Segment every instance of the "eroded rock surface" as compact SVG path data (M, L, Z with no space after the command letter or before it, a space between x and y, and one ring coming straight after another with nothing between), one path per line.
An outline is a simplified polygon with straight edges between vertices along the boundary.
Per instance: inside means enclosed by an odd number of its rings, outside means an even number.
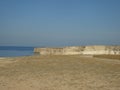
M36 48L35 47L34 52L41 55L78 55L76 54L80 55L78 54L87 55L95 55L98 54L96 55L103 54L110 54L117 55L115 54L120 55L120 46L108 46L100 45L102 46L98 45L100 46L94 45L96 46L74 46L70 47L56 48Z

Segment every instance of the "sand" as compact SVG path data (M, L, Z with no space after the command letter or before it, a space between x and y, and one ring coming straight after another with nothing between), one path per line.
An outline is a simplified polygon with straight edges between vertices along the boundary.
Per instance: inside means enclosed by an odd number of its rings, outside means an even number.
M96 58L92 57L78 56L28 56L28 57L8 58L1 58L0 61L0 90L120 90L120 60L113 60Z

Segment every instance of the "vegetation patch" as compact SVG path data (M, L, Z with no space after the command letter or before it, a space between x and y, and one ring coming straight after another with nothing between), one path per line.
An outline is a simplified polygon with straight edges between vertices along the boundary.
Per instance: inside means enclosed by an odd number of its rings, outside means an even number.
M95 55L92 57L102 58L115 59L116 59L120 60L120 55Z

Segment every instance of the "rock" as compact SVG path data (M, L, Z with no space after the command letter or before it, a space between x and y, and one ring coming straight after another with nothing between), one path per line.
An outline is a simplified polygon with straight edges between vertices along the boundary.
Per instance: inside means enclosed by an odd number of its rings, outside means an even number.
M34 48L34 53L38 55L96 55L105 54L120 55L120 46L109 46L99 45L95 45L93 46L73 46L69 47L55 48Z

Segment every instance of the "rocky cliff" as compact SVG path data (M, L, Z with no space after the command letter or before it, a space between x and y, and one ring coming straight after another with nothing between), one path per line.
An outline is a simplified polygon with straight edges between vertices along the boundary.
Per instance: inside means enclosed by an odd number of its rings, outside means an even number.
M34 48L34 52L35 54L44 55L78 55L76 54L80 55L78 54L88 55L92 55L107 54L115 54L120 55L120 46L108 46L100 45L102 46L98 45L93 45L95 46L74 46L70 47L56 48Z

